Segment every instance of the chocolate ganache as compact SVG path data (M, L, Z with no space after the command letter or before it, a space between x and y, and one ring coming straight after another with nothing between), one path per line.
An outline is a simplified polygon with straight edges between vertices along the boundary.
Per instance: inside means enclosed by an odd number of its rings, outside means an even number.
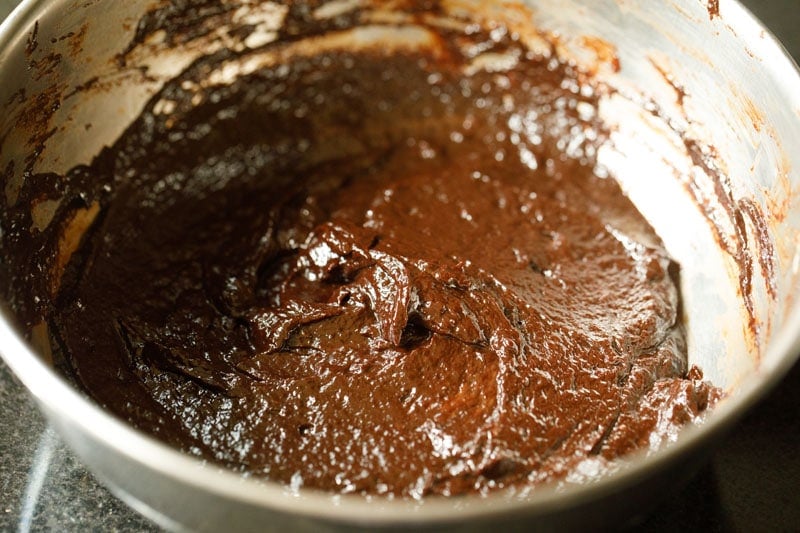
M436 39L432 47L324 47L313 53L290 53L292 44L265 44L281 61L242 61L255 52L223 50L200 59L159 91L125 133L90 164L57 178L67 198L57 215L63 228L84 219L74 253L47 259L58 276L46 321L55 345L78 384L103 406L143 430L189 453L279 482L340 492L405 496L450 495L537 484L606 470L622 454L670 441L685 423L697 420L721 395L688 365L679 314L678 269L651 228L596 159L607 133L597 114L598 89L589 76L549 54L531 51L510 33L471 26L469 32L419 21L417 26ZM226 78L230 64L251 65Z

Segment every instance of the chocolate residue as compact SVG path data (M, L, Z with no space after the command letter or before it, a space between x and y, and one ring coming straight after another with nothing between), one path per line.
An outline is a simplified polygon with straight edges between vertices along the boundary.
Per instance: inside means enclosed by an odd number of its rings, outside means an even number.
M7 107L18 103L20 104L26 102L26 92L25 88L21 88L11 95L4 105Z
M739 271L739 287L748 318L749 331L753 332L753 339L755 343L759 342L760 325L756 318L753 285L753 257L751 253L746 225L743 213L740 207L749 206L754 211L747 215L763 222L763 218L758 207L746 201L742 204L734 198L728 176L718 170L713 155L709 156L707 152L713 152L712 148L706 147L687 137L683 137L684 145L695 166L699 167L710 180L714 190L715 206L710 206L700 185L693 180L688 181L688 188L698 205L703 208L710 222L710 226L721 248L735 261ZM775 285L774 277L773 256L771 252L766 255L760 254L762 269L768 291ZM753 224L758 240L770 244L761 244L762 248L767 247L772 248L765 225ZM730 222L733 232L732 239L723 228L723 221ZM712 209L721 209L725 215L724 221L718 219Z
M343 48L360 10L317 21L313 7L293 3L278 39L257 49L223 50L198 60L154 96L127 131L88 166L27 179L3 223L3 248L8 260L7 297L25 324L52 335L55 359L101 404L141 429L192 454L285 483L335 491L412 496L481 492L581 477L587 469L602 474L621 454L670 442L685 423L699 420L721 394L687 366L684 333L678 321L677 269L653 231L612 179L595 173L597 149L608 137L597 115L598 94L587 75L553 57L532 55L511 33L467 24L443 24L438 3L415 3L411 19L382 28L407 45L369 44L370 33L358 33L358 49ZM160 26L175 43L202 35L229 13L218 4L174 3L150 13L137 27L138 41ZM303 48L313 35L316 53Z
M613 72L619 72L620 68L620 64L616 48L613 44L594 36L581 36L581 44L586 48L593 50L598 64L605 64L609 65Z
M311 9L322 2L308 2L280 4L276 3L263 3L259 6L254 6L249 2L238 0L229 0L221 2L217 0L180 0L166 3L146 13L138 22L134 36L130 43L117 57L118 65L127 66L130 54L152 39L155 35L163 36L164 41L158 45L166 49L213 37L231 47L241 47L248 37L256 32L264 29L261 23L248 23L247 14L260 10L274 13L276 17L282 18L282 14L291 10L295 12L295 20L304 24L312 18ZM298 32L287 24L281 26L281 33L287 41L287 36ZM328 25L319 25L316 30L322 32ZM240 13L245 13L242 21Z
M26 43L25 52L29 55L33 53L38 47L38 37L39 23L36 19L32 30L29 34Z
M83 50L83 45L86 35L88 27L88 23L84 23L78 31L79 32L71 32L68 38L70 55L74 57L81 53Z
M667 114L654 102L649 101L641 107L648 110L651 115L670 124L671 128L679 134L686 152L694 166L701 170L704 180L700 181L692 175L683 176L685 186L695 203L705 216L719 246L736 264L738 271L738 284L748 321L748 329L756 346L760 343L761 326L756 318L753 281L754 277L753 257L757 255L768 296L775 298L776 290L774 249L763 212L757 204L748 200L738 200L734 195L730 178L717 166L718 156L714 147L690 137L679 125L669 119ZM676 92L676 103L688 122L684 106L686 97L690 95L684 87L678 83L667 69L651 58L650 63L664 80ZM758 248L754 251L751 247L744 216L752 220L752 232ZM759 129L753 118L753 128Z
M756 244L758 249L757 256L765 281L768 295L774 299L777 295L775 268L775 252L773 243L770 237L769 229L761 209L751 199L742 199L738 201L739 210L743 213L750 219L752 232L756 239Z
M7 101L5 111L7 119L4 130L0 134L0 153L9 152L13 153L16 147L8 148L7 142L11 134L16 137L25 138L25 154L13 166L18 172L12 175L4 174L0 183L0 187L5 194L5 202L12 205L17 201L18 190L23 181L33 176L33 169L45 146L46 141L55 134L56 129L51 123L53 117L61 106L61 98L65 85L63 80L48 82L57 77L57 70L64 58L59 52L43 50L39 45L39 23L37 19L29 36L25 49L27 69L19 74L26 77L27 84L36 88L40 82L44 87L37 90L22 87Z
M37 59L31 59L29 62L29 70L33 71L32 79L37 80L43 77L51 75L60 64L63 58L61 54L52 52L41 56Z
M685 112L684 106L687 93L685 87L679 83L677 81L672 73L658 62L650 57L648 62L653 66L663 79L673 90L676 96L676 103L683 112Z
M719 0L707 0L706 5L707 3L707 9L710 19L712 20L720 15L720 11Z

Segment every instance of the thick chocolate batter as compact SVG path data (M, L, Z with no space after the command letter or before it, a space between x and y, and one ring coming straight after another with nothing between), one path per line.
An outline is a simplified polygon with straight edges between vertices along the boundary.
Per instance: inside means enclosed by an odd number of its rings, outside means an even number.
M376 48L353 52L331 49L305 57L288 54L280 65L266 63L229 81L217 74L253 52L221 52L199 61L160 92L126 133L90 165L55 180L69 199L70 186L83 191L60 205L55 218L62 228L89 227L75 251L44 260L59 281L50 286L49 330L79 383L104 406L144 430L191 453L281 482L343 492L403 495L456 494L596 475L621 454L640 448L656 448L715 401L720 393L687 368L684 337L678 320L677 270L651 228L595 160L606 133L596 118L596 89L579 73L552 58L536 55L507 35L472 28L468 34L419 23L439 44L392 53ZM476 54L501 54L502 68L479 68Z

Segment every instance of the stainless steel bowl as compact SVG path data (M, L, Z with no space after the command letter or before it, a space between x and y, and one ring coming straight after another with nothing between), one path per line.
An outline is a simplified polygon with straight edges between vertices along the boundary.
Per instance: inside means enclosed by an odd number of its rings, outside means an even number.
M642 0L530 0L532 18L509 2L483 3L467 0L445 1L450 9L478 10L483 16L504 18L558 36L559 53L585 66L611 88L601 104L601 115L614 127L613 144L599 154L681 264L690 360L730 394L701 427L688 427L673 444L655 453L632 456L617 473L585 484L540 489L522 498L499 494L488 497L437 498L416 502L332 495L245 478L180 453L125 425L74 389L48 366L45 349L34 350L23 338L8 313L0 322L0 352L62 435L101 480L133 507L168 528L201 530L300 529L401 526L437 529L485 527L488 523L559 530L624 522L647 509L667 487L682 482L712 443L790 368L800 351L800 205L796 191L800 185L800 77L793 62L750 14L735 1L705 2L691 0L653 3ZM32 170L61 172L90 158L115 139L166 79L226 38L224 27L190 43L165 43L154 36L129 52L127 68L121 70L117 57L130 44L140 18L153 2L77 2L73 0L34 0L25 3L0 26L0 102L6 107L0 121L0 169L6 180L6 202L14 202L14 185L27 178L24 168L30 154L39 151ZM720 244L732 231L724 216L710 223L725 197L749 201L761 211L774 249L775 296L771 295L756 257L752 311L759 330L749 328L736 263ZM252 12L267 35L279 21L274 10L245 5L243 13ZM328 9L349 9L360 2L334 0ZM723 191L714 191L715 173L723 177ZM750 234L748 253L759 253ZM620 71L609 59L619 57ZM147 78L137 67L149 66Z

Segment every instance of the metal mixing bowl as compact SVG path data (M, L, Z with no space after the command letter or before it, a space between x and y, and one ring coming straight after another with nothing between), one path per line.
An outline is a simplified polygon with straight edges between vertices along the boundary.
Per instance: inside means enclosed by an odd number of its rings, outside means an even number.
M311 529L348 527L411 526L439 529L484 527L489 523L560 530L619 523L647 510L667 488L687 478L706 450L791 367L800 352L800 205L796 191L800 183L800 81L795 65L756 20L736 1L704 2L692 0L653 3L642 0L541 0L529 2L535 27L558 37L559 53L585 66L612 89L599 107L606 122L613 126L613 145L599 155L654 227L682 267L682 286L691 360L729 394L702 426L687 428L673 444L656 453L634 455L614 474L586 484L537 490L523 498L497 494L488 497L434 498L419 502L333 495L244 478L173 450L106 413L55 373L46 360L46 350L31 348L8 313L0 321L0 351L55 426L96 475L129 504L167 528L196 530ZM0 26L0 100L5 108L0 123L0 169L6 181L6 202L14 202L14 187L26 178L25 161L34 162L32 170L60 172L85 162L116 138L163 82L224 37L224 31L213 31L200 41L165 43L153 38L129 55L128 67L121 70L117 57L130 43L142 15L154 2L79 2L72 0L33 0L25 3ZM693 158L685 138L696 140L702 154L725 179L723 195L759 206L774 252L774 295L770 294L752 234L748 237L755 266L753 309L757 332L749 326L735 263L719 243L731 229L717 219L717 233L708 221L718 212L720 191L714 191L708 164ZM529 17L508 2L482 3L464 0L448 2L493 17ZM330 9L348 9L360 2L334 0ZM266 32L274 22L269 10L260 10ZM148 77L141 76L142 65L148 66Z

